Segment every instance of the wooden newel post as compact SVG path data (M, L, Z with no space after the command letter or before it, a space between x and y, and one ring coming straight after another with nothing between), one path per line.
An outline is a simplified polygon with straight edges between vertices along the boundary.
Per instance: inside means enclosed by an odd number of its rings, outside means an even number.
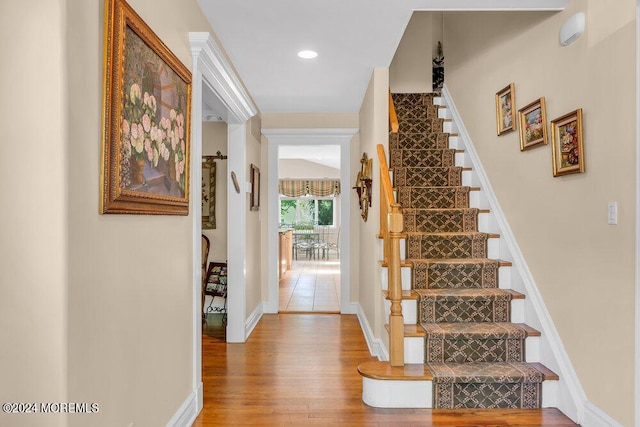
M389 298L391 302L389 325L390 329L390 364L393 366L404 366L404 323L401 304L402 300L402 289L400 259L400 240L402 237L403 223L403 219L400 207L396 204L392 204L390 213L388 215L388 225L390 245L390 249L388 263L388 270Z

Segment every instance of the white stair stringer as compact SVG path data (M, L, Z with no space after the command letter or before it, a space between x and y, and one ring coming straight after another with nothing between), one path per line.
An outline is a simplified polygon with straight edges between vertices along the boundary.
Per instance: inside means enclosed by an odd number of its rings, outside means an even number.
M543 381L542 407L556 407L575 422L582 423L585 411L585 406L588 401L562 342L522 253L511 230L465 126L446 86L442 89L442 96L434 99L434 104L447 108L440 108L439 113L451 121L446 121L443 126L445 130L454 134L449 139L450 148L464 151L464 155L460 156L461 166L470 167L472 176L470 181L481 190L470 192L470 206L489 210L489 214L478 221L482 231L500 234L500 239L488 239L498 241L489 251L490 258L498 258L512 263L511 267L499 269L499 288L509 288L526 295L525 300L512 300L512 323L525 323L541 332L541 336L533 340L527 339L526 348L526 357L528 362L539 362L559 375L559 381Z
M380 408L432 408L432 381L426 380L410 380L412 381L378 379L363 377L363 389L362 398L363 402L370 406Z

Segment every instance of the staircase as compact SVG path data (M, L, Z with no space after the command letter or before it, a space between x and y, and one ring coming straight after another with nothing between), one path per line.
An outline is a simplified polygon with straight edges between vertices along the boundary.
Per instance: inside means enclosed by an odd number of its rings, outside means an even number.
M510 269L510 263L497 259L499 235L481 231L478 219L489 215L489 211L470 206L479 189L471 186L471 169L456 165L464 162L464 152L450 147L452 125L446 118L446 110L434 104L434 94L394 94L393 99L399 121L399 132L390 134L389 147L390 164L397 201L401 205L404 222L405 244L403 267L411 271L410 278L403 279L403 311L405 322L404 368L382 367L374 363L360 365L359 370L363 377L363 400L372 406L393 407L427 407L447 409L472 408L539 408L543 406L543 384L559 378L540 363L527 362L527 343L541 336L539 332L525 324L512 322L512 306L526 297L500 283L501 270ZM409 397L410 404L400 402L397 395L423 393L424 397Z

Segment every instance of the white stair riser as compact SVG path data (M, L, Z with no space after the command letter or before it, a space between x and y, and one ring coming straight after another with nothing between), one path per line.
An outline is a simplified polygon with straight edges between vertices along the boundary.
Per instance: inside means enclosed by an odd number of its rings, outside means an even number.
M456 134L457 133L457 129L455 123L452 121L447 121L443 123L443 131L446 133Z
M423 380L415 381L380 380L363 377L363 402L369 406L381 408L432 408L432 381Z
M557 407L558 403L558 393L559 385L558 381L544 381L542 384L542 408L553 408Z
M402 308L402 312L404 323L408 325L413 325L417 324L418 320L417 311L417 300L403 300L401 304ZM385 298L384 305L385 313L387 320L390 314L390 310L391 302Z
M411 267L401 267L401 274L402 290L410 290L412 282L412 276ZM387 267L381 267L381 285L383 290L388 290L388 271Z
M425 346L425 341L423 337L404 337L404 364L424 364Z
M525 356L527 362L540 362L540 337L527 337L525 344Z
M504 289L511 289L511 277L512 271L510 266L503 266L498 269L498 280L499 288Z
M458 149L464 149L464 146L461 138L457 136L450 136L449 138L449 142L448 144L449 148Z
M525 323L525 301L522 299L516 299L511 301L511 322L516 323Z
M500 257L500 243L499 238L488 238L487 241L487 257L491 259L499 259Z

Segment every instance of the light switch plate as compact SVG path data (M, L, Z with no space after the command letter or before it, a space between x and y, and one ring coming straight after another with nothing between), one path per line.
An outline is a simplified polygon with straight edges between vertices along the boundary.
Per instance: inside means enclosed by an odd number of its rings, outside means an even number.
M609 225L617 225L618 219L617 204L618 203L614 201L608 203L607 221Z

